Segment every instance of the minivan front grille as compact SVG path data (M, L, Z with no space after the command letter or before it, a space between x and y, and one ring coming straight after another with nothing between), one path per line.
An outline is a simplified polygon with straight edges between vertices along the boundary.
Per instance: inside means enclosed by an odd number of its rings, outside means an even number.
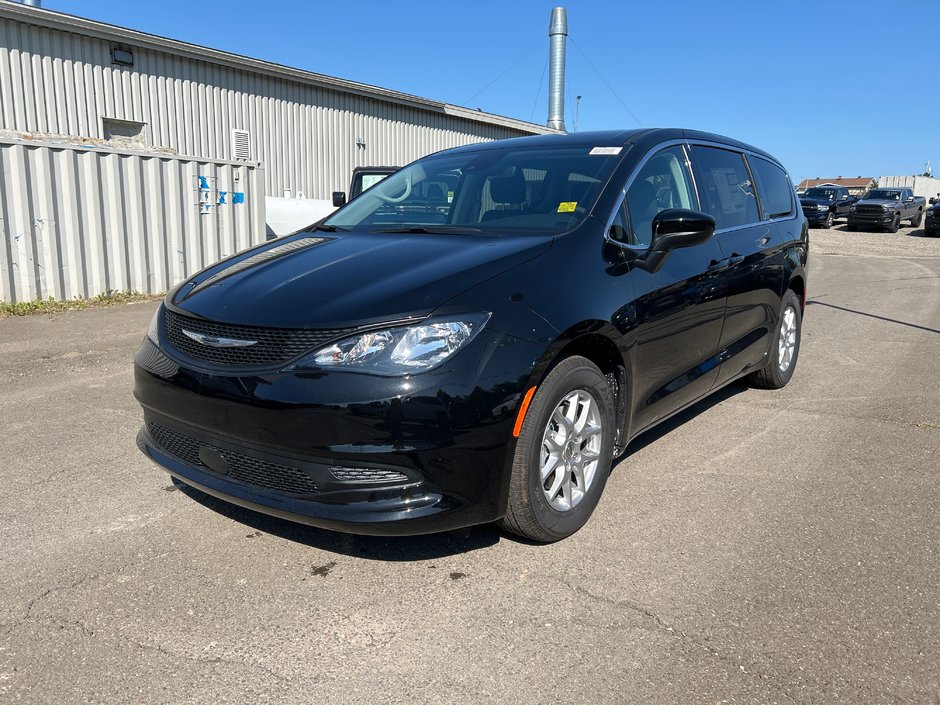
M238 368L269 367L285 363L334 339L345 337L354 332L355 328L310 330L302 329L270 328L220 323L178 314L165 308L165 317L167 336L173 347L188 356L199 361L221 366ZM184 331L203 336L249 342L252 344L241 347L219 347L201 343L189 336Z
M147 425L151 438L164 450L187 463L207 472L218 474L215 470L206 466L200 458L200 449L209 448L222 456L227 467L227 476L244 483L288 494L303 496L319 494L320 490L312 478L299 468L271 462L245 454L206 443L158 424L151 423Z

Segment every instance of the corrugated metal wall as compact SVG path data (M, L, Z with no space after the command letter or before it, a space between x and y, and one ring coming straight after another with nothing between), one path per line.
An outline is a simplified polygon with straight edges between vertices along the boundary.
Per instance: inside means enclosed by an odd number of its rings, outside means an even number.
M910 187L915 195L928 198L940 196L940 179L931 177L917 176L881 176L878 180L879 187L891 188Z
M161 293L212 262L265 240L263 173L256 165L67 146L53 146L0 138L0 300L11 302L53 297L57 299L94 296L109 290L132 290L151 293Z
M207 159L232 159L231 129L249 129L253 161L264 162L266 196L283 196L285 190L311 198L329 198L331 191L347 189L352 168L361 165L401 165L434 151L473 142L525 135L524 131L358 95L135 46L133 68L111 65L111 41L0 18L0 130L103 138L101 119L105 117L146 123L150 144Z

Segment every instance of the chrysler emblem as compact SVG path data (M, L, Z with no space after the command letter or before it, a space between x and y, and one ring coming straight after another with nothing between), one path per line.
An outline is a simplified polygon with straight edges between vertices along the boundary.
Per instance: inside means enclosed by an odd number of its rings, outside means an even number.
M185 329L181 329L183 334L203 345L219 348L234 348L247 347L256 344L258 341L216 337L193 332Z

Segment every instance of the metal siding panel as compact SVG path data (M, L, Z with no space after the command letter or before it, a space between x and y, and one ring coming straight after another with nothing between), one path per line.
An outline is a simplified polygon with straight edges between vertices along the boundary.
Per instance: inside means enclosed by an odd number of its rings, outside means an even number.
M20 301L51 297L62 299L94 296L110 289L162 292L220 258L265 241L263 169L253 165L68 146L53 146L0 139L0 300ZM206 216L198 213L195 177L202 173L227 192L225 205L214 206ZM245 192L245 204L232 205L233 191Z

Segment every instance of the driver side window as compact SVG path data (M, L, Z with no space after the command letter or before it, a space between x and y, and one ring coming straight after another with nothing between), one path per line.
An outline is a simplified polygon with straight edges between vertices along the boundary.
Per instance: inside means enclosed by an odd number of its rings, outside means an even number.
M673 208L693 209L697 208L685 152L681 144L661 150L648 160L636 175L627 191L626 201L632 225L632 237L629 244L640 245L649 245L652 239L652 220L659 212Z

